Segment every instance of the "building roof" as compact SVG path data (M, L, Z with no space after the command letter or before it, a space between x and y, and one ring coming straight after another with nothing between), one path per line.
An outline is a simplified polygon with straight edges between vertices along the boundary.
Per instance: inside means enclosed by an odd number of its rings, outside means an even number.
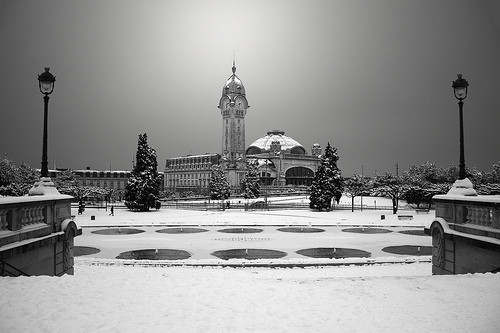
M292 138L288 136L286 136L284 131L277 130L273 130L268 132L265 136L258 139L248 146L247 150L247 154L254 154L259 153L258 150L262 153L271 151L271 145L278 142L281 146L281 151L284 151L288 153L305 155L305 151L304 147L298 142Z
M222 95L237 94L245 96L245 89L243 83L235 73L236 69L235 65L233 60L233 65L232 70L233 74L228 78L222 89Z

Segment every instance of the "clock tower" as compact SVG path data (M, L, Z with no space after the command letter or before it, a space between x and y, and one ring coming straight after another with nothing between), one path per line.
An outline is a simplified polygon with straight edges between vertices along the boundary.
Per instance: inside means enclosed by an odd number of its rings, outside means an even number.
M242 82L235 73L236 69L234 59L233 60L232 74L227 80L222 89L222 95L218 107L221 111L222 121L222 141L221 154L224 167L227 171L234 170L228 173L228 180L231 186L239 186L239 182L243 176L246 168L245 151L245 116L249 106L246 98L245 89ZM242 170L238 173L236 170Z

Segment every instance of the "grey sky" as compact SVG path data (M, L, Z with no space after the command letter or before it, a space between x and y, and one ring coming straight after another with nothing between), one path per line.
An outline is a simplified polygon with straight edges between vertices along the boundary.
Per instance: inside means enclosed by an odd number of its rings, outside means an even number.
M273 1L0 1L0 63L3 78L0 83L1 108L0 131L0 153L39 168L42 149L43 101L36 77L49 65L57 81L49 105L49 166L72 168L130 169L140 133L148 132L149 142L156 150L161 171L166 157L220 151L221 115L217 107L224 82L231 74L233 51L236 56L237 74L244 83L250 107L246 117L246 145L274 129L283 130L309 150L316 141L323 147L329 142L338 149L343 176L364 170L366 175L394 170L397 161L401 169L430 160L441 166L458 165L458 106L450 84L459 72L471 83L464 107L466 164L489 170L492 164L500 159L500 87L500 1Z

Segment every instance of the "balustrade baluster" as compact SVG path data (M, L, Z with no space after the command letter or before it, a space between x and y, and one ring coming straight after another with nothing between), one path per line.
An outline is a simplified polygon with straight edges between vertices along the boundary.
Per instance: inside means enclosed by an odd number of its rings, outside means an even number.
M467 214L466 223L468 223L475 224L476 218L475 220L476 214L475 207L471 206L466 206L467 210Z
M492 222L491 227L499 229L500 227L500 210L497 208L493 209L492 210Z
M1 210L0 213L0 229L1 231L5 231L8 230L7 214L7 210Z
M484 224L484 220L483 209L480 207L476 207L476 224L482 226Z
M482 226L484 223L483 209L480 207L476 207L476 224Z
M488 226L489 227L491 223L490 218L490 209L488 208L482 208L482 221L484 226Z
M36 209L36 213L35 215L37 223L44 223L43 210L43 206L37 206Z
M30 225L34 223L33 214L33 207L28 207L27 210L27 215L28 225Z
M25 208L21 208L21 226L23 227L27 225L27 209Z

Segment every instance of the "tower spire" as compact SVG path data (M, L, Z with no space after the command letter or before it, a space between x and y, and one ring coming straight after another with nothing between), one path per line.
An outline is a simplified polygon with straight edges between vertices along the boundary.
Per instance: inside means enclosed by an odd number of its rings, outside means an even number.
M232 71L234 75L236 70L235 63L235 54L233 50L233 64Z

